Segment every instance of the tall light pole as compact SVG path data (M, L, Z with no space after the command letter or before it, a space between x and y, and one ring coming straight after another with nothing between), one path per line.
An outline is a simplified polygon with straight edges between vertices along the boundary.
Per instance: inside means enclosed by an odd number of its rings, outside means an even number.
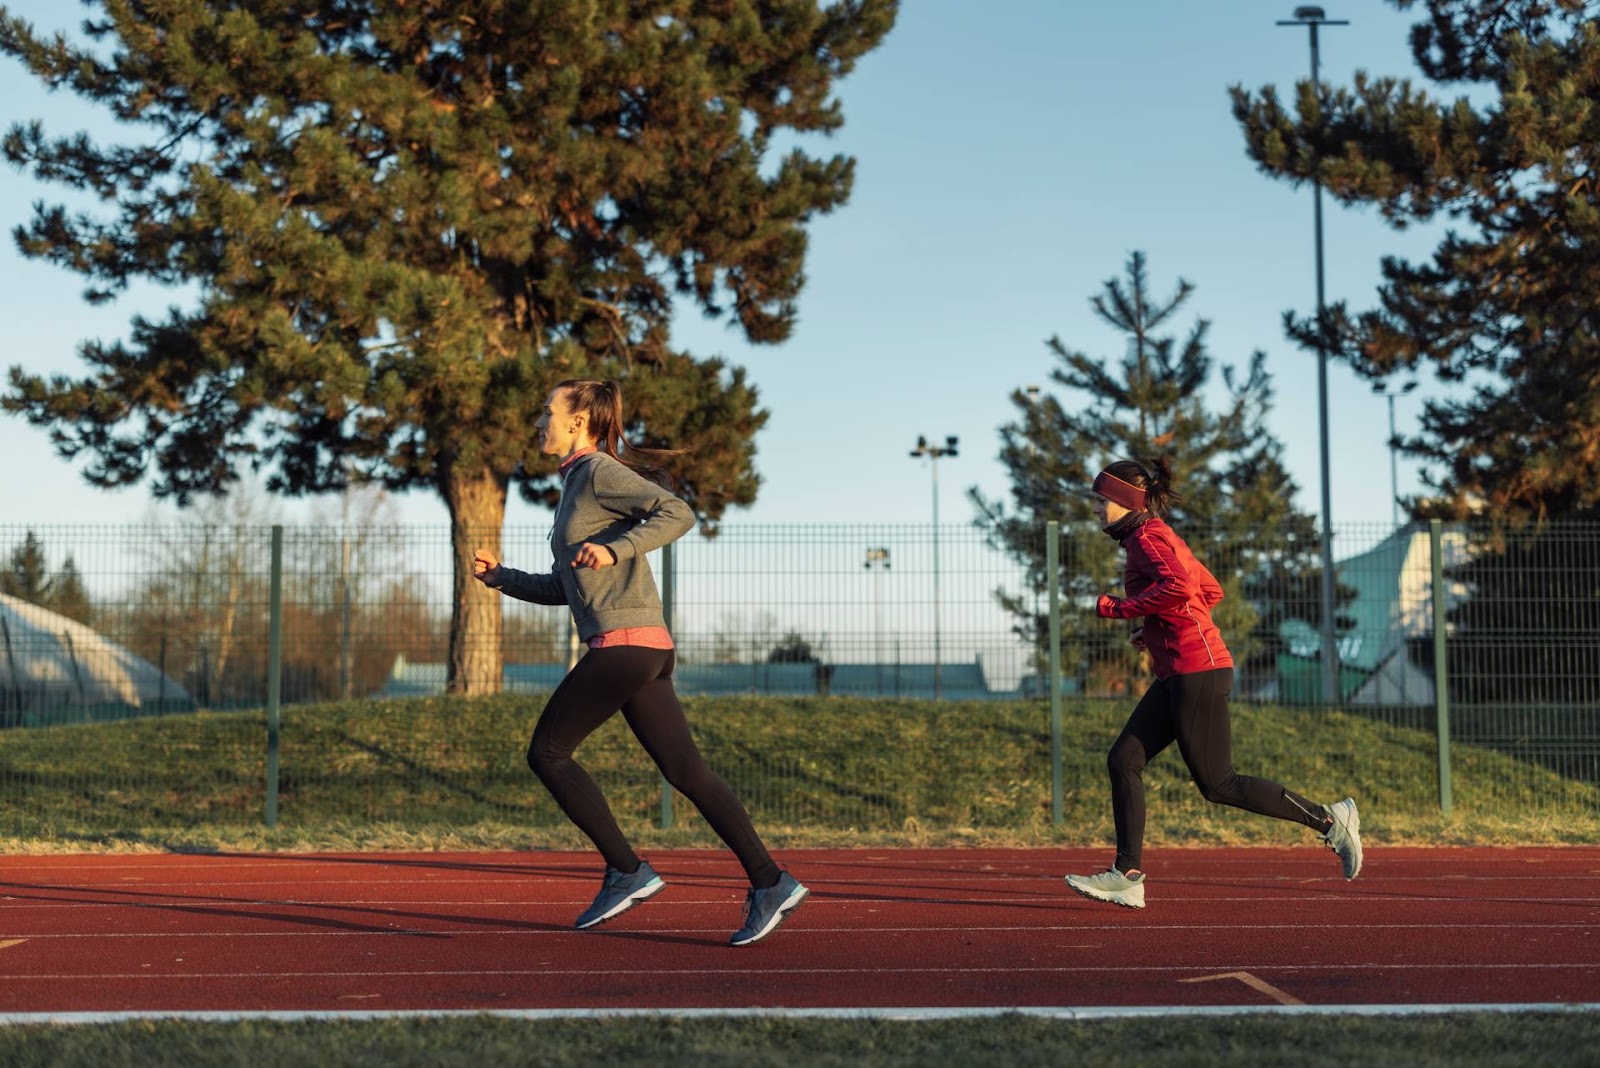
M874 595L874 642L873 646L879 695L883 693L882 676L883 659L881 645L882 620L881 605L881 588L882 572L890 568L890 550L886 547L870 547L865 550L865 559L864 566L868 571L875 572L873 585Z
M933 541L934 657L934 694L936 701L942 697L942 665L940 603L940 567L937 462L941 457L953 457L957 455L958 437L947 435L945 446L929 445L925 437L918 436L917 447L909 453L913 458L928 457L932 473Z
M1328 394L1327 383L1327 329L1325 305L1321 185L1319 179L1313 174L1317 304L1318 396L1320 438L1321 514L1321 634L1322 698L1325 705L1339 702L1339 667L1334 614L1334 569L1332 547ZM1319 26L1349 25L1348 21L1327 19L1322 8L1314 6L1296 7L1293 20L1276 22L1281 26L1306 26L1309 31L1312 79L1314 91L1319 84Z
M1037 420L1037 414L1040 389L1039 385L1029 385L1024 388L1028 404L1027 449L1029 460L1029 480L1035 477L1034 463L1037 452L1035 442L1034 424ZM1032 617L1030 621L1030 628L1035 635L1034 650L1037 659L1039 644L1040 592L1039 585L1035 584L1032 593Z
M1398 440L1395 416L1395 396L1409 393L1416 388L1418 382L1412 381L1402 386L1398 392L1390 391L1385 383L1380 383L1373 386L1374 392L1387 397L1389 432L1388 442L1391 464L1391 487L1392 525L1397 532L1400 526L1397 467Z

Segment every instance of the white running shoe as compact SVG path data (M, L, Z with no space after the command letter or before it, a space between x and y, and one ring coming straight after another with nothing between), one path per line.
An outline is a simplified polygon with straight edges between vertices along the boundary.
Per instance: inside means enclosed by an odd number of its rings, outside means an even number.
M1145 907L1144 888L1145 873L1136 872L1131 877L1114 868L1092 876L1069 875L1064 878L1069 887L1085 897L1137 909Z
M1323 808L1333 823L1322 837L1325 844L1340 857L1344 876L1347 881L1355 879L1362 869L1363 851L1359 834L1360 822L1356 804L1351 797Z

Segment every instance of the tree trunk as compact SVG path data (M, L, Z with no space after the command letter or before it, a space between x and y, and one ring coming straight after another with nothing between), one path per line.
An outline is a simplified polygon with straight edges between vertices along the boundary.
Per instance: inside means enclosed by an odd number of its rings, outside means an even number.
M243 575L248 535L246 528L239 526L232 528L233 545L227 555L227 586L219 628L217 658L214 670L216 682L219 686L226 677L226 670L232 653L233 637L242 591Z
M452 465L441 473L440 486L450 514L453 569L453 599L448 654L446 692L477 695L501 692L503 682L501 594L474 579L472 564L475 549L484 548L500 557L507 482L485 468L463 470Z

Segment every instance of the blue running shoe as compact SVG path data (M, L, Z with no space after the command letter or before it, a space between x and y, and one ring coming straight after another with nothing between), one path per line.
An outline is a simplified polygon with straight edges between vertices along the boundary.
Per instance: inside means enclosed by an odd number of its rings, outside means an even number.
M770 887L762 889L751 888L747 893L743 926L732 936L730 944L734 946L748 945L760 940L776 930L790 912L794 911L809 894L809 890L787 872L782 872L778 882Z
M648 863L641 861L639 868L631 874L607 866L602 887L592 904L575 920L576 929L587 929L614 918L664 889L666 885Z

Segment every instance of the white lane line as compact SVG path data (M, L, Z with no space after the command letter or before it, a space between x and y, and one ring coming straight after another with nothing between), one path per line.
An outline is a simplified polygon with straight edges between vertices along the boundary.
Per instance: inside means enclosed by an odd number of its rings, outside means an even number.
M240 1022L257 1020L295 1022L326 1021L354 1022L380 1020L479 1017L526 1020L633 1018L669 1019L688 1018L820 1018L901 1021L921 1021L1016 1016L1074 1020L1200 1016L1213 1017L1269 1015L1414 1016L1477 1013L1517 1014L1532 1013L1580 1014L1600 1012L1600 1003L1468 1003L1229 1006L1095 1006L1073 1007L1029 1006L934 1007L704 1008L439 1009L389 1010L164 1010L101 1012L49 1012L0 1014L0 1026L63 1025L99 1025L144 1021Z
M590 969L459 969L359 971L355 970L313 971L80 973L0 973L0 980L25 981L100 981L140 979L167 982L177 980L260 979L496 977L519 978L550 976L638 976L636 967ZM777 979L808 975L957 975L961 974L1014 975L1167 973L1194 971L1194 964L1135 966L947 966L866 968L790 967L770 974ZM1306 964L1255 964L1236 966L1230 970L1279 973L1371 971L1545 971L1600 970L1600 961L1523 963L1477 962ZM756 975L750 968L724 968L648 969L651 976L731 975L751 979Z
M1600 924L1489 923L1477 924L1426 923L1410 924L1175 924L1161 925L1128 923L1117 924L1046 925L880 926L785 927L796 934L999 933L1099 932L1132 933L1203 930L1208 931L1343 930L1481 930L1532 932L1571 929L1600 932ZM447 936L452 937L483 936L561 936L594 937L594 933L568 928L556 930L521 927L489 928L475 925L468 927L400 927L384 930L195 931L125 932L51 932L27 934L26 939L45 939L234 938ZM723 933L725 928L671 928L645 927L631 929L634 933L656 935L674 934L697 935ZM17 942L3 942L1 948Z
M153 882L101 884L92 883L0 881L0 900L43 895L95 894L110 899L160 897L189 898L246 894L256 897L274 895L274 887L293 890L326 889L336 894L340 887L383 888L435 895L446 891L466 896L512 888L547 889L554 885L587 894L590 880L578 880L521 877L471 880L450 879L258 880L230 882ZM1501 878L1397 878L1373 875L1356 890L1336 875L1310 878L1195 879L1173 878L1155 880L1157 886L1171 898L1187 901L1401 898L1468 901L1507 894L1500 885L1526 883L1526 876ZM1062 885L1060 875L1044 878L992 878L982 877L893 880L806 878L812 890L835 895L899 895L907 900L971 890L1000 901L1043 894ZM714 879L666 875L669 887L706 893L741 892L746 888L743 878ZM1543 902L1600 902L1600 896L1578 896L1526 899L1531 905ZM1217 894L1225 885L1234 892Z
M454 899L244 899L218 900L198 896L156 895L160 900L50 901L26 901L0 894L7 913L30 909L47 910L148 908L155 909L264 907L329 908L364 907L402 909L428 906L521 907L582 907L591 903L591 899L491 899L471 897ZM1522 909L1567 905L1600 906L1600 897L1545 897L1509 902L1505 899L1368 892L1286 897L1177 895L1162 904L1183 905L1194 903L1248 903L1256 905L1317 906L1330 902L1381 902L1387 907L1414 903L1433 907L1454 902L1465 905L1513 904ZM857 895L821 890L808 901L815 904L883 907L936 904L962 907L974 905L1069 905L1077 909L1087 908L1078 898L1062 893L1048 896L972 897L933 902L924 896L890 897ZM673 898L660 895L651 902L653 909L664 906L693 907L722 904L737 898L730 889L728 896L713 898Z

